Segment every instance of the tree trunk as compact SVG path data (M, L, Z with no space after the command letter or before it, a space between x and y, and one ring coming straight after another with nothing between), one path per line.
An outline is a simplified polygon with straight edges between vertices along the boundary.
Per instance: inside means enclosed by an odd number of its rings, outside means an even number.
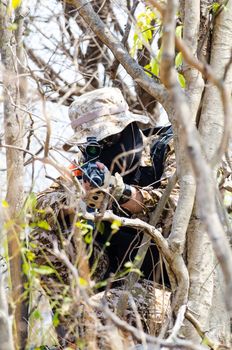
M228 126L223 124L223 110L219 92L213 87L209 86L206 91L200 123L200 130L207 150L206 155L208 159L211 159L214 154L216 153L224 133L224 129ZM232 2L230 1L226 4L226 9L221 12L216 18L213 33L211 55L211 64L216 76L222 78L224 74L225 68L231 56L232 30ZM214 282L214 286L212 300L212 305L209 316L209 330L211 335L215 340L227 342L229 345L230 331L229 314L226 309L223 299L224 280L223 280L220 267L218 266L214 272L213 276ZM232 68L231 65L226 78L226 83L229 87L231 94L232 88Z
M12 318L9 317L8 309L8 305L6 293L6 285L7 285L5 280L6 274L2 273L2 266L0 266L0 350L4 350L6 349L10 350L14 350L13 338L12 333Z
M25 319L24 305L22 301L23 283L23 278L21 266L20 237L20 225L18 225L18 214L22 206L23 196L23 180L24 176L23 157L23 152L13 147L23 148L23 124L24 122L17 106L20 104L20 81L17 75L18 71L17 65L16 46L14 32L10 29L12 26L12 20L9 9L11 5L10 1L4 4L1 1L1 21L2 35L1 56L4 69L3 75L4 91L4 116L5 142L7 146L6 152L7 172L7 192L6 199L9 205L9 217L12 221L12 224L8 230L8 249L10 265L10 271L12 291L12 295L14 318L15 349L25 349L25 345L27 329L27 323ZM19 22L16 33L20 32L20 25Z
M188 234L188 263L190 278L189 308L193 311L193 315L199 320L203 330L210 332L210 337L216 341L227 342L230 334L229 325L229 317L223 299L223 281L221 269L215 265L217 265L210 240L204 228L200 223L196 208L195 208ZM219 146L221 138L223 135L223 109L220 95L216 87L210 85L206 87L202 103L202 109L199 124L199 130L202 136L202 142L205 154L208 159L212 159ZM226 7L226 11L223 10L215 20L213 28L213 35L210 55L211 59L210 63L217 78L223 77L225 67L231 55L232 29L232 4L230 0ZM196 341L200 339L190 326L188 337ZM232 70L230 69L227 76L227 83L232 87Z

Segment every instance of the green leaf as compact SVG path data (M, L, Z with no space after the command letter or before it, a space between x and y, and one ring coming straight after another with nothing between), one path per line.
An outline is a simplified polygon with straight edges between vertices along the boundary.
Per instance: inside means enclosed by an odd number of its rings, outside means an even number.
M120 220L114 220L111 225L112 232L113 234L117 232L121 226L122 224Z
M147 70L151 71L151 67L150 63L146 65L145 64L144 69L146 69L145 73L149 76L152 76L152 74L150 74Z
M143 33L143 37L146 42L149 42L150 39L152 39L152 31L149 29L145 30Z
M141 261L141 259L142 257L138 255L135 256L135 261L137 262Z
M151 70L154 75L159 76L159 70L160 66L158 61L157 58L152 58L150 63L151 67Z
M211 343L208 337L207 336L203 336L205 337L202 339L201 345L205 346L209 346L212 347L210 346L211 344Z
M30 193L27 198L24 205L24 209L27 213L27 211L33 212L36 208L37 204L37 198L35 194L36 193Z
M17 30L18 26L16 23L13 23L11 24L6 28L10 31L14 31Z
M80 277L78 278L79 282L79 285L84 287L88 286L88 283L84 278Z
M15 226L15 221L12 219L8 220L8 221L4 223L3 227L5 227L3 228L7 230L10 229L14 224Z
M131 262L129 261L127 262L123 265L127 268L133 268L134 266L135 265Z
M90 232L89 232L84 236L84 240L86 244L90 244L91 243L93 239L92 235L92 231Z
M182 64L183 60L183 57L181 52L180 52L176 55L175 62L175 66L178 67Z
M37 244L35 243L29 242L29 246L33 249L37 248Z
M157 61L160 62L161 61L162 53L163 49L162 51L162 46L157 52Z
M218 10L220 6L221 5L217 2L216 2L212 4L212 9L213 13L216 13Z
M143 273L139 270L141 269L135 268L133 268L129 271L132 272L136 273L140 276L143 276Z
M8 202L6 200L2 200L2 205L4 208L8 208L9 206Z
M37 319L37 320L42 318L41 315L40 311L37 309L33 312L33 315L32 313L33 318Z
M147 7L146 6L145 10L136 16L136 26L135 33L133 37L133 43L132 48L130 52L131 56L134 57L136 53L137 50L141 50L144 46L144 42L148 43L152 40L154 28L154 21L157 25L158 22L157 17L155 13L151 8Z
M136 43L136 42L139 38L137 33L135 33L133 37L134 42Z
M186 84L184 76L182 74L178 73L178 79L180 84L182 88L185 88Z
M84 220L81 220L77 222L76 221L75 226L78 227L80 229L82 234L84 235L88 234L88 233L93 231L93 227Z
M59 325L60 321L59 320L59 316L58 312L55 312L55 313L52 320L54 327L57 327Z
M30 269L30 265L26 262L24 262L22 266L23 273L26 275L28 275Z
M33 252L29 251L27 251L26 256L29 261L34 261L34 260L36 256Z
M148 70L152 69L151 68L150 62L149 64L145 65L144 68Z
M143 46L143 44L142 40L138 40L137 43L137 48L138 50L142 50Z
M21 4L21 0L12 0L12 7L13 9L17 9Z
M97 289L107 286L108 284L107 280L102 281L98 282L97 282L94 287L96 289Z
M43 220L38 222L37 221L36 226L49 231L51 230L51 228L47 221Z
M96 227L97 231L103 235L105 231L105 226L103 222L98 222L100 223L97 223Z
M175 32L177 37L179 38L183 37L182 36L183 25L180 25L176 27L176 31Z
M43 209L36 209L36 212L40 214L44 214L47 212Z
M55 273L56 271L52 268L48 266L44 265L39 265L41 266L35 266L33 267L33 271L39 274L43 275L47 275Z

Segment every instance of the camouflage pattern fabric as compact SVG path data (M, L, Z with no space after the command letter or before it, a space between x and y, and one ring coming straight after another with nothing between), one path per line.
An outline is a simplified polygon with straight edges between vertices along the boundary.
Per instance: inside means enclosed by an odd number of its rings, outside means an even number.
M138 342L129 332L123 331L117 328L110 319L105 314L103 310L105 305L121 319L131 326L142 328L146 333L158 336L163 325L167 320L171 313L170 302L170 298L171 294L169 290L165 290L150 281L142 280L135 284L129 294L125 289L123 285L117 288L112 288L108 291L99 293L89 299L97 305L91 309L87 308L83 310L86 328L84 338L92 341L96 348L107 350L119 348L119 344L122 344L121 348L126 349L132 349ZM111 334L116 333L116 343ZM109 325L111 328L111 332L106 332Z
M72 104L69 109L69 117L71 121L71 125L75 133L71 139L64 144L63 148L66 150L70 149L73 145L85 143L88 136L96 135L98 141L107 137L121 132L127 125L133 122L137 122L143 125L148 125L149 119L146 115L134 114L129 111L129 107L122 94L118 88L110 87L105 87L84 94L78 97Z

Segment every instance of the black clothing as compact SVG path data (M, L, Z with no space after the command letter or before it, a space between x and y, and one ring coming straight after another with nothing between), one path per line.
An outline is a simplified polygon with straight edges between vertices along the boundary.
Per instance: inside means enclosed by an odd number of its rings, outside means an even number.
M125 183L131 184L135 177L137 170L139 166L142 152L143 143L142 136L138 127L136 123L131 123L121 132L120 137L116 144L109 147L105 147L103 148L99 158L99 161L106 165L113 175L117 172L121 174Z
M129 261L133 263L143 237L143 233L137 230L130 227L121 227L116 234L112 235L111 232L111 224L108 222L103 222L104 226L104 233L98 233L96 240L99 244L103 247L108 240L110 245L105 248L105 252L109 258L109 266L104 278L108 278L111 273L115 274L117 279L117 273L123 270L125 263ZM141 269L142 277L148 280L154 280L158 283L165 283L166 286L169 286L169 281L167 273L164 266L163 278L161 278L160 271L160 260L159 251L154 242L151 242L150 246L146 255L143 262Z
M116 144L112 145L108 148L104 147L99 157L99 161L106 165L113 175L117 172L121 174L125 183L132 185L137 185L142 187L152 185L157 188L156 183L157 179L156 179L153 166L140 166L141 159L143 147L143 141L141 133L136 123L131 123L122 131L118 140ZM116 158L120 165L120 168L116 162ZM126 151L130 154L125 155ZM118 157L121 153L122 157Z
M106 165L113 175L118 171L123 178L124 182L130 185L138 185L142 187L150 185L154 187L158 187L160 178L162 174L163 164L156 164L155 154L151 154L153 163L153 166L140 166L143 145L143 141L141 133L136 123L131 123L121 133L116 144L112 145L108 148L104 147L100 155L99 161ZM98 233L96 240L103 248L107 240L111 244L105 248L110 261L109 268L105 276L106 279L110 273L116 273L123 268L125 262L129 261L133 262L141 242L143 235L135 229L126 227L121 227L117 233L113 235L111 233L111 224L104 221L104 233ZM154 276L157 275L157 271L160 259L158 250L153 241L144 260L141 270L145 278L153 280ZM154 143L153 148L155 151L159 150L159 144ZM164 272L164 278L166 283L168 283L168 278L166 272ZM159 162L163 161L164 151L159 157ZM114 161L118 159L120 166ZM164 282L159 279L155 282ZM122 157L116 157L123 153ZM125 152L130 152L126 156Z
M117 172L121 174L125 183L132 185L137 185L142 187L151 186L154 188L158 188L160 184L160 179L163 173L166 154L168 150L168 143L173 136L172 126L162 127L156 127L152 129L147 129L142 132L147 136L152 135L160 136L153 143L150 154L152 162L152 166L141 166L140 164L143 147L143 139L139 128L136 123L131 123L121 132L116 144L103 148L99 158L102 163L106 165L113 175ZM124 155L127 151L128 155ZM117 166L119 162L120 166Z

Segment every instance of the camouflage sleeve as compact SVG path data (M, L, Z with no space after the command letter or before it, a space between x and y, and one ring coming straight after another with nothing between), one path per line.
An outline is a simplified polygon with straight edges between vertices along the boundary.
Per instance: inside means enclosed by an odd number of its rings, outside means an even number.
M37 204L36 206L38 211L37 216L39 216L47 221L50 226L54 226L56 223L56 218L58 215L61 208L62 204L65 200L65 195L64 191L61 191L60 187L55 185L51 185L50 187L39 193L38 192L37 199Z
M59 214L65 211L66 212L70 210L75 207L76 203L77 195L75 187L71 184L63 179L58 178L55 182L51 184L51 186L41 192L37 194L37 203L36 208L38 211L37 216L39 216L44 220L46 220L51 227L57 226L57 218Z
M154 210L158 202L162 195L162 193L160 190L154 189L150 187L142 188L138 186L135 186L137 190L141 193L143 200L143 204L144 208L143 213L145 214Z
M132 218L138 218L146 222L150 222L150 214L155 210L157 205L163 194L164 190L164 189L161 188L157 189L149 188L143 189L145 188L140 188L136 187L140 192L142 194L143 200L144 209L142 213L132 215ZM164 208L163 209L161 214L160 212L159 218L156 224L156 227L158 227L162 228L162 232L165 236L166 232L170 233L173 217L177 201L175 197L171 196L167 201Z

